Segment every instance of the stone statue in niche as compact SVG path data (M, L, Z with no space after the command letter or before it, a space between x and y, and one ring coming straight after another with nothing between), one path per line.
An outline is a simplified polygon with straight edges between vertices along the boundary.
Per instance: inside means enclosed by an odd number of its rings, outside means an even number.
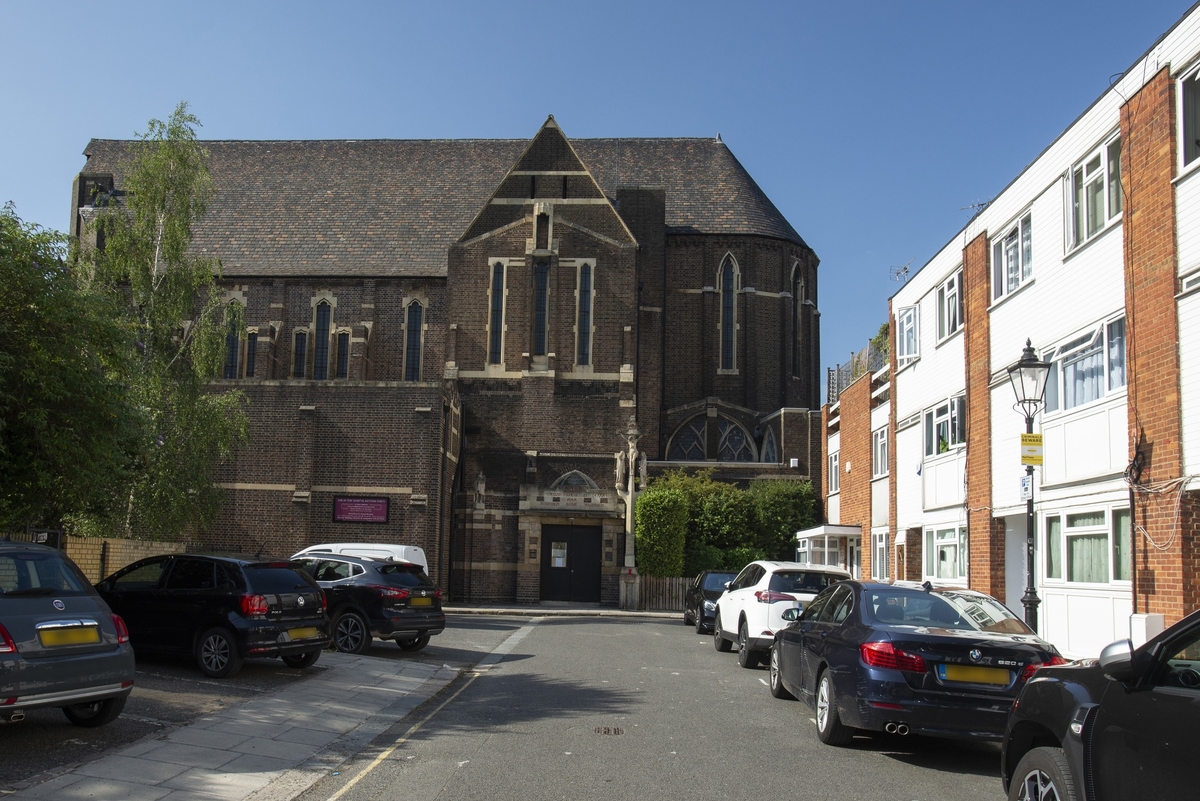
M485 496L486 480L482 470L477 475L475 486L474 506L476 510L481 510L485 508Z

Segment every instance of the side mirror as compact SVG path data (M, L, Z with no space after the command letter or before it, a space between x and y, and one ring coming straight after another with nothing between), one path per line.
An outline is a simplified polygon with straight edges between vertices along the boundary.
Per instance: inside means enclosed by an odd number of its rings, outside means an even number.
M797 608L790 608L782 611L782 618L784 621L791 622L797 620L801 614L801 609Z
M1118 681L1128 681L1136 678L1137 674L1133 664L1133 646L1130 640L1126 639L1109 644L1102 650L1098 661L1105 674Z
M724 586L723 584L724 589L728 590L730 587L732 583L732 581L731 581L724 582Z

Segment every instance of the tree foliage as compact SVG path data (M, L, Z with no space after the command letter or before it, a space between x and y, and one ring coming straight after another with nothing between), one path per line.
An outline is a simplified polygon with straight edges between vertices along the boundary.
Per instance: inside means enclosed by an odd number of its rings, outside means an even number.
M114 298L82 286L65 262L66 240L61 234L22 222L10 203L0 210L0 530L57 524L63 516L84 512L102 513L113 510L123 481L129 477L141 416L122 377L127 374L133 341Z
M816 494L811 482L770 480L753 482L747 492L755 511L756 529L756 547L770 559L788 560L794 557L796 544L794 539L795 531L809 528L816 524Z
M227 332L241 329L240 306L225 303L217 284L220 262L192 253L192 226L204 215L212 189L203 149L194 135L199 121L180 103L168 121L151 120L147 131L132 148L124 183L125 196L100 207L92 227L105 246L80 248L79 265L102 285L122 288L127 297L127 317L136 337L137 351L130 368L129 384L139 407L147 411L141 457L127 489L122 519L112 521L126 533L148 538L172 538L213 520L222 495L212 482L212 468L248 439L244 396L240 391L213 392L208 383L221 374ZM77 521L84 529L97 521Z
M686 496L677 489L664 487L648 489L639 496L635 508L635 531L637 560L640 573L648 576L665 577L681 575L688 517Z

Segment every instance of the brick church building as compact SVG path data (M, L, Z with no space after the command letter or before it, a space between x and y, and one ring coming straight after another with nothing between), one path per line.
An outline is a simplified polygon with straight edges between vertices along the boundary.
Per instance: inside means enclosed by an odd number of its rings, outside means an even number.
M213 529L199 534L201 547L286 554L320 541L384 541L423 546L435 580L462 602L566 600L615 604L627 557L622 475L710 465L725 480L818 478L821 451L817 258L720 139L568 139L551 116L530 140L205 141L215 194L195 230L194 249L220 259L226 301L243 306L246 328L230 332L223 387L238 387L250 398L251 444L217 472L228 498ZM95 188L120 189L129 141L92 140L75 187L74 235L83 230ZM624 457L632 435L644 460L637 466Z

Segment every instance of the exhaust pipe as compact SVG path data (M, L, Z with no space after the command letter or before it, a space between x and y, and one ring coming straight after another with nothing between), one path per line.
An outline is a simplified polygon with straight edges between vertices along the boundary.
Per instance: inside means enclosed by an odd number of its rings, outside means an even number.
M16 723L22 721L25 717L25 711L15 711L10 714L0 717L0 723Z
M909 725L902 723L896 725L896 733L902 736L907 736L909 733Z
M887 722L884 726L884 731L890 734L896 734L898 730L897 724L893 722Z

